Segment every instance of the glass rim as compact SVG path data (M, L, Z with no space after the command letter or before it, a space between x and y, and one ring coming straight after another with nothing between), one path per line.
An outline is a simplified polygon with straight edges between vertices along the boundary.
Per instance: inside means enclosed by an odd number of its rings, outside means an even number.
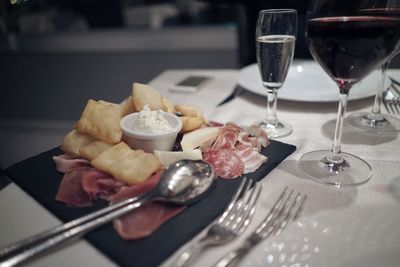
M264 9L259 11L259 14L270 13L297 13L297 10L295 9Z

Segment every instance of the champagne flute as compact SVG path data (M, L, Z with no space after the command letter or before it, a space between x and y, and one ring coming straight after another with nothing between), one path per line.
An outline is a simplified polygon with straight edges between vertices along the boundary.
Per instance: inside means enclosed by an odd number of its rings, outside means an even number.
M392 54L390 58L381 66L381 72L380 79L378 83L377 91L372 109L369 113L365 112L351 114L347 118L347 123L356 129L369 133L376 134L385 134L392 135L400 132L400 119L390 115L381 113L381 106L382 102L387 70L391 59L400 52L400 47L398 47ZM400 1L390 1L386 3L381 1L378 1L370 7L361 9L360 12L362 14L378 16L400 17Z
M360 15L359 10L369 0L321 0L314 2L309 13L306 33L309 49L314 58L324 70L336 83L340 92L338 113L332 148L328 150L313 151L302 155L298 162L299 168L303 174L317 182L338 187L356 186L367 182L372 177L372 168L366 161L352 154L341 152L341 141L344 118L348 97L351 87L385 62L397 47L400 37L400 18L366 15Z
M295 43L297 31L297 11L293 9L268 9L259 11L256 29L256 53L259 70L263 85L267 90L267 117L258 125L267 133L270 138L275 138L285 136L292 132L292 125L279 121L277 117L277 92L282 86L286 78L290 66L293 59Z

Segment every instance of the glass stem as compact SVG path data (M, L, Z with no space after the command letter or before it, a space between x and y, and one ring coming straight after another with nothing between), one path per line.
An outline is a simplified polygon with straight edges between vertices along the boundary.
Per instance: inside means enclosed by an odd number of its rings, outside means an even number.
M276 113L277 109L277 91L278 90L274 89L267 88L267 117L266 119L268 123L277 123L278 121Z
M389 60L381 66L381 74L380 79L378 85L377 92L375 98L374 103L370 116L371 117L374 119L381 119L381 105L383 96L383 92L386 75L386 74L388 67L390 61Z
M348 90L341 90L340 94L338 111L337 120L334 137L333 144L331 150L331 155L329 156L329 160L334 163L342 163L344 159L340 156L341 150L341 144L342 132L344 120L348 97Z

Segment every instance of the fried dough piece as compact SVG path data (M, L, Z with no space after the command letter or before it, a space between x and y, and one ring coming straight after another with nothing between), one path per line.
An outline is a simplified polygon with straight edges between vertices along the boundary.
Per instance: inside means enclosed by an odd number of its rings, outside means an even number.
M104 100L100 100L97 102L104 104L108 104L108 105L116 107L120 107L120 104L118 104L110 102Z
M204 117L202 111L198 107L190 105L186 105L178 104L174 106L176 111L181 113L183 116L194 117L198 117L202 118Z
M78 132L87 134L93 137L93 138L102 140L106 142L114 144L120 142L122 137L122 132L120 128L119 123L122 117L122 113L121 108L118 104L114 104L99 102L89 99L79 121L75 124L75 128Z
M153 173L159 169L161 165L156 156L150 153L147 153L141 150L132 150L123 141L106 150L90 162L96 168L112 175L116 179L131 185L143 182L148 179L151 175Z
M182 121L182 128L181 132L184 133L186 133L195 130L199 128L203 125L204 121L204 119L200 117L196 117L182 116L184 117L180 117Z
M135 112L136 112L136 110L134 106L133 99L132 95L131 95L121 104L122 112L122 117L123 117L128 114Z
M72 130L64 137L63 144L61 148L64 152L76 155L76 156L80 156L80 149L85 146L89 144L93 141L92 137L88 135L79 133L77 131L73 130Z
M175 109L173 105L169 99L165 97L162 97L162 110L166 112L172 113L175 112Z
M113 146L112 144L105 142L101 140L94 140L89 144L80 148L79 151L80 156L88 160L92 160L100 154L109 148Z
M123 103L119 104L114 103L102 100L100 100L97 102L107 104L112 106L121 108L121 112L122 112L121 116L123 117L128 114L132 113L136 111L133 104L133 97L131 96L129 96Z
M160 164L157 157L150 153L147 153L142 150L132 150L129 154L121 158L110 167L110 173L118 180L125 182L130 185L144 182L155 172L160 168Z
M121 142L117 144L106 150L101 153L91 161L91 164L96 168L102 171L110 173L109 170L111 165L118 160L131 152L131 150L128 145L123 142Z
M133 83L132 88L133 104L136 111L141 111L145 105L149 105L150 110L157 110L162 109L163 105L162 104L162 98L158 91L157 91L149 85L137 83Z
M183 115L181 118L182 120L183 126L181 132L184 133L192 131L197 129L207 122L203 115L202 111L198 107L190 105L185 105L177 104L179 105L175 105L175 110Z

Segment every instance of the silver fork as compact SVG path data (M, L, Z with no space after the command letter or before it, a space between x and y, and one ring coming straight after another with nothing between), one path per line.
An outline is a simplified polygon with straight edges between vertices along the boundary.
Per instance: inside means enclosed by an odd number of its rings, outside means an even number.
M288 195L287 192L288 187L285 188L270 211L254 232L249 235L244 241L241 246L226 254L223 258L219 260L215 266L216 267L236 266L245 255L257 244L262 240L266 239L272 234L278 235L282 232L290 221L296 220L299 216L302 210L307 197L307 195L299 193L295 193L293 189Z
M226 244L242 234L249 224L255 212L255 205L259 197L261 189L260 185L252 180L245 177L242 181L234 196L221 216L216 219L208 230L206 235L198 241L188 246L173 262L170 266L187 266L205 247ZM254 189L250 189L254 184Z

